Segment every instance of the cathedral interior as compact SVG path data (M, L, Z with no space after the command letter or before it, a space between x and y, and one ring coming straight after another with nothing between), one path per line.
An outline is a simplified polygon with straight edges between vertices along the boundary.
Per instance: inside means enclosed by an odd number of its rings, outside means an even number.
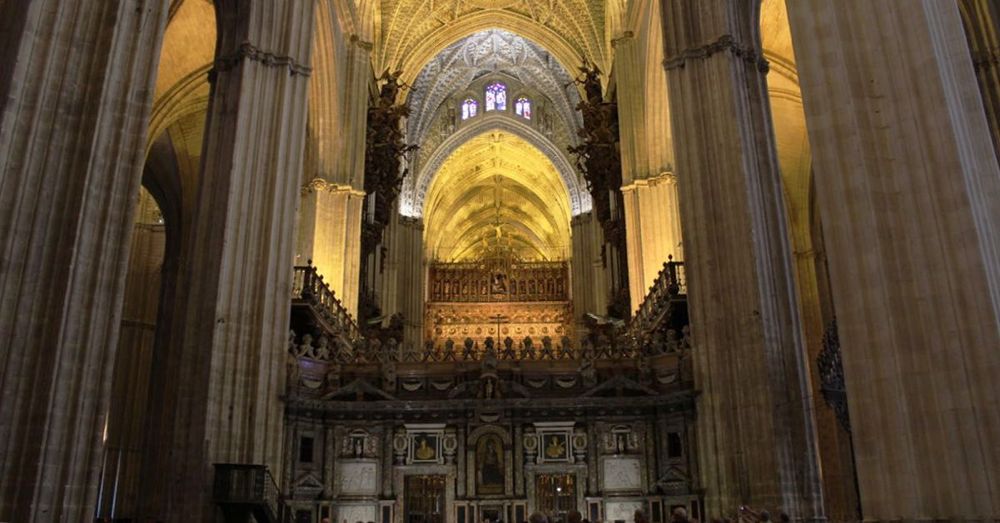
M696 521L1000 521L1000 1L982 0L0 0L0 522L525 523L536 512L552 523L573 522L574 511L590 522L622 523Z

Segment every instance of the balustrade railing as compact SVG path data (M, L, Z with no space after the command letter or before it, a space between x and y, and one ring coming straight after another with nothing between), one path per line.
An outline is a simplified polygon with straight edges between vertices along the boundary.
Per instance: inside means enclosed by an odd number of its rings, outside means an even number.
M684 268L684 263L680 261L674 261L672 257L668 257L648 293L635 314L630 325L630 332L639 333L653 330L672 300L685 296L687 292Z
M366 339L352 345L343 345L333 348L324 340L305 339L303 344L294 340L289 345L289 353L297 359L324 364L340 364L433 363L478 362L491 353L498 361L610 360L620 360L680 352L690 347L686 333L670 331L666 337L642 340L629 336L621 336L614 340L600 339L595 343L588 339L578 344L566 337L557 341L547 337L535 340L529 337L518 341L507 338L498 343L488 337L483 345L470 339L464 340L446 339L437 344L427 344L421 350L408 345L382 344L376 339Z
M361 337L360 329L357 324L329 286L313 265L295 266L292 289L292 299L306 302L314 306L329 324L352 341L358 341Z

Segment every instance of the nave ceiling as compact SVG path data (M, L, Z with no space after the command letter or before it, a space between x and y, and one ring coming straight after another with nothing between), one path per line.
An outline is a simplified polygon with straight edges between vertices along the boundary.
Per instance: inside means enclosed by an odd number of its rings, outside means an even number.
M427 198L425 217L425 245L427 258L437 261L460 262L481 260L500 242L506 248L510 248L515 258L527 261L550 261L566 259L570 241L570 206L566 187L548 157L520 137L508 132L494 131L481 134L462 145L445 161L431 185Z

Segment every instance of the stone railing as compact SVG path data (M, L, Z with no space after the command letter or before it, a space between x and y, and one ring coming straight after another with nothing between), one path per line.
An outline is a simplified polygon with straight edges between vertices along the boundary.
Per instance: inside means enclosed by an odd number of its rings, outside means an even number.
M357 324L329 286L325 283L315 267L310 264L305 266L295 266L292 289L292 297L293 303L305 303L313 307L326 323L338 334L343 334L353 342L360 340L361 336L360 330Z

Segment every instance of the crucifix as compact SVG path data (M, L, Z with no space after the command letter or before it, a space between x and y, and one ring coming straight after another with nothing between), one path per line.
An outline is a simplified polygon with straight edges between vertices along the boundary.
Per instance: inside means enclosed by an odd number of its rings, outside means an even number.
M501 344L501 325L504 323L509 323L509 318L499 313L490 317L492 320L496 321L497 327L497 345Z

